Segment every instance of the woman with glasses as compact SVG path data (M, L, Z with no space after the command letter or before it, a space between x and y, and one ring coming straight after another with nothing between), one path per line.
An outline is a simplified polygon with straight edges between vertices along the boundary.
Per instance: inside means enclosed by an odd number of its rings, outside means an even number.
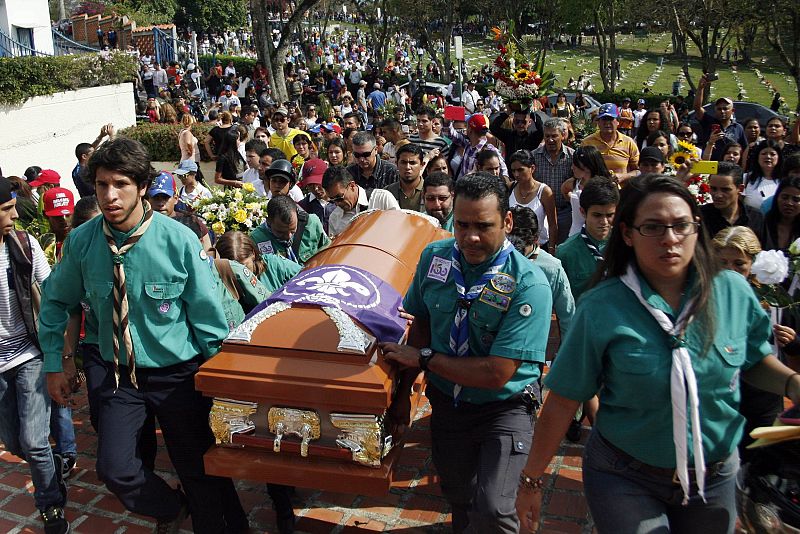
M781 181L776 190L771 207L764 217L764 224L759 236L763 249L773 249L786 250L800 235L800 178L790 177Z
M745 182L744 196L746 205L759 210L763 202L775 194L781 174L780 172L781 152L779 145L774 141L766 140L755 146L750 152L748 163L749 172L745 174L744 184Z
M586 498L599 534L625 532L733 533L736 519L736 475L740 464L737 450L745 420L739 413L739 377L755 386L800 401L800 377L773 357L767 341L771 324L745 279L737 274L719 269L707 236L700 226L700 210L692 194L676 179L658 174L632 178L622 192L598 283L582 295L571 324L545 382L550 391L538 418L533 446L520 479L517 507L523 531L532 531L538 526L542 489L555 483L544 474L579 404L597 394L600 402L595 425L584 449L583 478Z

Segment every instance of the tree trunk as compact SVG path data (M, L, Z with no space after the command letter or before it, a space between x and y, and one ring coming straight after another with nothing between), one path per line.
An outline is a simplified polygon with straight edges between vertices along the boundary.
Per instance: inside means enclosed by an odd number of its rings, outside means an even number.
M608 44L600 12L601 6L598 6L594 11L595 28L597 35L597 42L599 54L599 71L605 92L611 91L611 86L609 82L609 78L607 69L608 59Z
M686 35L681 25L677 9L673 3L673 21L672 19L673 28L672 32L673 38L674 53L682 60L682 69L685 78L692 91L696 91L696 87L690 72L690 68L686 39Z
M798 100L795 110L796 113L800 113L800 10L794 5L788 12L774 13L766 22L766 28L764 33L770 45L777 53L782 62L788 69L790 74L795 81ZM788 35L789 51L784 46L783 41L784 37L781 33L781 25L790 30Z
M615 6L614 0L609 0L608 5L609 26L610 30L609 39L609 54L608 52L610 67L610 83L609 83L611 92L615 92L616 82L616 63L617 59L616 48L616 29Z
M453 30L454 22L453 20L454 2L450 1L446 2L445 25L443 31L444 55L443 61L444 61L442 74L443 74L445 83L449 83L452 81L450 77L450 70L452 65L451 56L451 38Z

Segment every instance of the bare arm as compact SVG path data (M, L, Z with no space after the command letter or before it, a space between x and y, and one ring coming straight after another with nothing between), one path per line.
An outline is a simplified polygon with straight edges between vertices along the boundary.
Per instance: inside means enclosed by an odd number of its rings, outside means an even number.
M794 404L800 403L800 376L794 376L794 371L782 363L773 355L769 355L760 362L742 374L743 379L754 387L773 393L783 395L787 392L789 397Z
M574 189L575 177L567 179L563 182L560 188L562 196L567 197Z
M698 81L698 85L693 104L694 111L695 111L697 120L701 120L705 114L705 110L703 108L703 102L704 98L705 90L709 83L705 75L702 75Z
M541 200L548 223L549 231L549 239L548 246L549 252L554 253L558 234L558 224L555 201L555 197L550 187L545 185L544 189L541 196Z

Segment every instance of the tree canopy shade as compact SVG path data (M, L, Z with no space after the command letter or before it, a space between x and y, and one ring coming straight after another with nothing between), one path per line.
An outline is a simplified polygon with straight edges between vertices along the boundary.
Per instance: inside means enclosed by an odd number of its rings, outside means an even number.
M139 25L174 23L181 27L191 28L195 30L208 30L217 31L241 27L247 25L247 0L106 0L102 2L84 2L85 12L90 13L97 11L97 6L105 6L103 12L127 16Z

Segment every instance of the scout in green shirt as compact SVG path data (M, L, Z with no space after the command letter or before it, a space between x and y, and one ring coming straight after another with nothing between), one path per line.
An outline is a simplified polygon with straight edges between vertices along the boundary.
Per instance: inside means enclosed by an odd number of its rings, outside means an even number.
M553 301L553 309L558 319L558 325L560 336L565 336L575 311L575 302L570 287L570 283L560 261L538 245L538 220L534 211L529 207L517 205L511 209L513 220L513 228L508 237L517 250L537 265L544 273L551 289Z
M218 238L215 244L215 249L218 257L233 260L249 270L270 294L287 282L301 270L301 265L276 254L260 254L257 246L252 238L241 231L228 231ZM251 275L247 274L245 278L251 279ZM246 313L250 310L246 309Z
M96 388L99 445L97 453L98 476L129 511L154 518L159 530L175 530L191 511L194 532L221 532L228 528L240 530L248 524L231 479L207 476L203 470L203 455L214 440L207 422L210 405L194 387L194 376L202 361L216 355L228 331L224 312L216 295L214 269L195 234L185 226L153 210L142 200L155 174L145 147L137 141L120 137L101 146L87 163L87 179L94 184L101 214L72 231L64 243L62 260L43 288L39 334L50 396L60 404L70 404L71 389L62 367L64 333L70 312L85 299L97 321L97 338L102 359L98 361ZM182 451L173 463L186 492L173 489L140 460L136 445L149 409L156 415L169 449Z
M535 443L523 472L525 476L517 501L524 529L533 531L538 524L544 474L579 403L598 394L600 406L593 431L585 447L583 479L586 499L599 532L686 531L690 524L709 532L733 532L736 519L736 476L740 462L736 451L745 421L739 410L741 378L756 387L788 396L796 404L800 399L800 377L769 353L770 322L743 276L730 271L720 272L706 233L700 226L701 214L695 199L682 182L668 176L650 174L632 179L623 190L604 261L605 279L581 297L570 329L544 382L551 390L539 415Z
M422 198L424 203L425 213L434 217L439 221L443 229L453 232L453 192L454 184L451 178L446 174L442 172L435 172L428 175L424 178Z
M427 393L433 410L431 428L435 463L445 495L452 508L454 530L461 531L468 526L472 532L518 532L519 524L514 505L516 485L504 482L518 478L532 440L532 411L548 336L552 303L551 290L542 271L514 249L505 237L512 224L505 187L495 176L482 172L465 175L456 183L454 200L455 236L426 246L402 306L415 317L407 345L381 344L386 360L406 370L397 391L405 391L421 369L427 372L429 383ZM399 396L392 408L393 415L409 417L399 402L407 397Z
M573 295L576 301L587 288L597 270L598 263L602 261L619 197L619 190L617 185L609 180L601 177L594 177L588 181L580 196L580 210L586 221L580 232L570 237L557 248L555 256L560 260L569 279Z
M298 209L296 203L287 196L278 196L271 199L267 205L267 220L250 233L250 237L255 241L261 254L277 254L297 263L301 266L317 252L330 244L330 240L325 233L321 222L317 216Z

